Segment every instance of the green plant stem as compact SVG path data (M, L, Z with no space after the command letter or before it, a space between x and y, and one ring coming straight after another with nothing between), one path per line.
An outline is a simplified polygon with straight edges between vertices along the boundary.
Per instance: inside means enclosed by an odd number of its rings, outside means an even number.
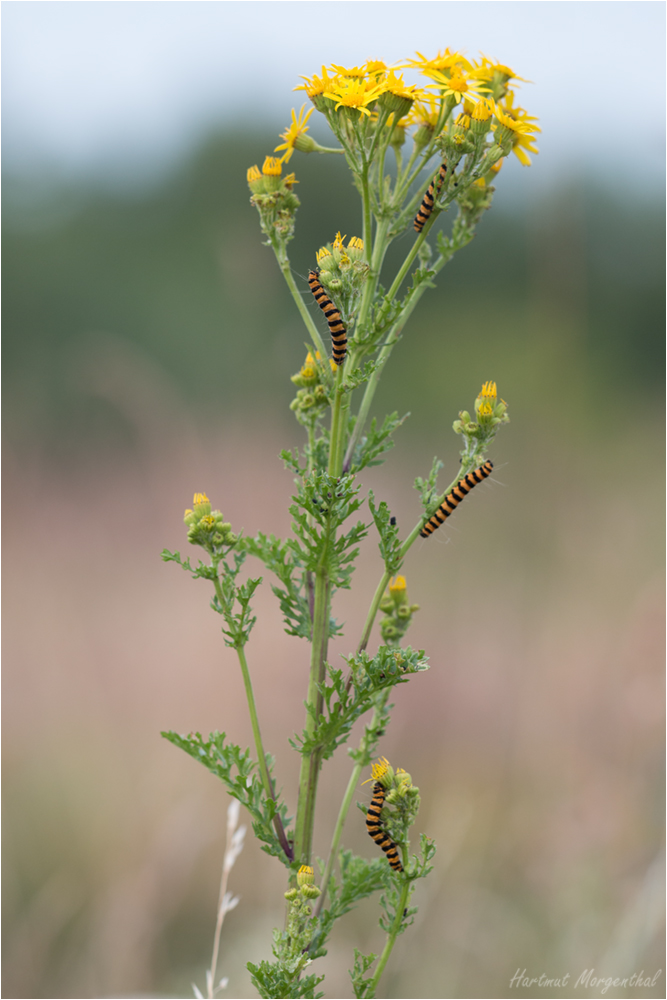
M377 588L370 607L360 642L357 649L357 655L366 649L377 612L384 593L390 578L390 574L385 572L380 581Z
M381 600L390 578L390 574L386 570L381 578L371 603L358 648L357 654L366 649ZM463 462L457 476L440 496L434 508L436 510L461 479L465 477L471 469L475 467L475 458ZM424 515L417 523L410 532L398 550L402 560L418 537L426 519Z
M339 811L333 835L326 867L320 886L321 892L313 916L318 917L323 907L328 886L338 852L343 828L362 769L362 764L355 764L352 771Z
M335 477L340 475L342 463L342 457L343 439L345 430L343 417L343 400L344 394L342 386L343 378L343 364L337 367L334 383L334 396L332 404L328 474Z
M275 802L275 792L266 761L256 708L253 690L248 666L243 646L236 646L237 652L242 672L257 754L259 768L263 786L268 800ZM273 818L273 824L279 841L287 857L292 859L292 853L282 822L280 815L277 811Z
M235 645L241 668L253 733L260 775L267 800L276 802L275 791L266 760L251 679L245 652L244 643ZM273 819L274 828L279 841L287 857L291 860L292 856L292 851L287 839L280 815L277 811ZM227 604L217 572L218 564L214 559L214 566L216 573L214 584L217 597L221 607L225 608Z
M324 681L329 633L329 583L326 567L329 540L327 528L327 536L315 575L311 658L305 726L306 733L312 736L322 709L322 696L318 686ZM310 858L316 797L321 755L316 751L302 756L299 784L299 791L295 832L294 856L302 864L309 864Z
M343 471L349 471L355 448L363 431L382 370L394 346L398 340L405 324L427 288L426 282L422 282L414 290L405 303L396 322L391 329L377 359L377 367L369 379L365 390L343 462ZM474 234L474 227L467 228L460 241L452 241L448 252L439 256L430 269L435 276L451 258L455 252L471 240ZM402 278L400 272L387 295L395 294ZM425 226L422 235L426 235L434 220L433 216ZM406 259L409 267L414 259L413 251ZM404 264L401 271L405 272L407 269Z
M329 882L338 853L344 824L362 771L365 765L363 761L354 765L338 814L326 867L320 886L321 893L313 916L318 917L323 907ZM368 733L375 729L382 715L382 711L388 699L390 691L388 690L381 693L378 703L375 708L371 722L359 744L359 754L366 751L368 743Z
M410 890L411 882L407 879L403 884L394 920L386 941L385 945L366 993L367 997L371 998L375 996L375 991L393 948L400 929Z
M319 332L310 314L296 285L290 267L289 260L276 246L272 244L281 271L310 336L315 352L319 351L322 358L326 358L328 353L325 347Z

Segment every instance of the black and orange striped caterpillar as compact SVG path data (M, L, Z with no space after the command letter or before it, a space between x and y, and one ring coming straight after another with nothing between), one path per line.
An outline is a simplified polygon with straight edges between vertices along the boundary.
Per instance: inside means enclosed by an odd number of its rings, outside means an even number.
M326 317L332 339L332 351L334 363L339 366L344 362L347 351L347 333L339 311L327 295L319 279L319 272L311 269L308 274L308 283L317 303Z
M373 797L366 816L366 824L368 833L385 853L392 869L397 872L402 872L403 870L396 845L385 831L380 827L380 818L383 806L385 794L385 787L377 780L373 788Z
M472 471L460 480L451 492L447 495L442 503L423 527L420 532L421 537L427 537L443 523L447 517L451 515L458 505L473 488L491 474L494 464L488 459L482 466Z
M445 163L442 163L438 173L434 177L425 194L422 202L413 223L415 231L419 233L422 229L430 216L434 206L435 200L439 193L444 182L447 168Z

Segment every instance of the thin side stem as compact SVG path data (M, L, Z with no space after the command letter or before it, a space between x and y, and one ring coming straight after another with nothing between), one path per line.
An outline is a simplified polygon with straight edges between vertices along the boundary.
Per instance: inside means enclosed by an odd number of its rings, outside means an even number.
M403 914L407 903L410 890L411 882L406 880L403 884L394 920L386 941L385 945L372 978L366 995L369 997L375 997L375 991L393 948L403 920Z
M384 593L390 578L390 574L385 572L380 581L377 588L370 607L362 635L357 650L357 655L366 649L377 612Z
M390 330L384 345L378 356L376 369L368 381L360 406L352 435L349 441L343 464L343 470L348 471L352 461L354 450L363 431L382 370L394 346L398 340L405 324L428 286L424 281L414 290L405 303L398 318ZM430 269L436 275L451 258L455 252L472 239L473 231L466 231L467 238L451 246L449 253L440 255ZM427 233L434 220L430 219L422 233ZM396 286L396 280L392 286Z
M326 357L328 353L315 323L303 300L296 285L290 268L289 261L286 257L282 257L274 245L274 250L280 268L295 303L303 320L313 344L314 352L320 351L322 359Z
M339 811L333 835L326 867L320 887L321 892L313 916L318 917L323 907L328 886L337 856L344 824L362 769L361 764L355 764L352 771Z
M385 571L381 578L371 603L358 648L357 654L366 649L381 600L391 575ZM440 496L436 504L435 509L442 503L447 495L453 490L457 483L475 467L475 459L462 463L461 467L457 476ZM424 515L415 525L402 544L399 550L402 559L407 553L419 536L424 524L427 519Z
M356 787L364 767L364 763L356 763L353 768L338 814L326 867L320 887L321 893L313 916L318 917L323 907L329 882L338 853L343 829ZM377 726L390 692L387 690L381 694L378 703L375 708L371 722L359 744L359 752L365 751L368 743L368 733L373 731Z
M267 799L275 802L275 792L266 761L255 703L254 695L248 666L243 646L236 646L237 652L242 673L254 737L260 775ZM276 812L273 819L274 829L285 854L291 860L292 852L286 836L280 815Z

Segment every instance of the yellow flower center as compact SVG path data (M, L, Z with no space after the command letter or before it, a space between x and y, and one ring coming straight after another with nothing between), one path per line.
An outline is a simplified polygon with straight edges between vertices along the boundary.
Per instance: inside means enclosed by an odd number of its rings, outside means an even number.
M390 580L389 589L391 593L400 592L406 590L406 580L404 576L400 575L395 578L395 581Z
M193 499L193 505L196 505L210 502L208 497L203 493L195 493Z
M466 93L468 89L467 81L462 77L452 76L449 81L449 89L457 93Z
M255 181L261 178L261 173L258 167L255 165L247 169L247 182L250 183Z
M491 381L488 381L483 384L482 389L480 395L484 398L491 398L495 399L497 396L497 386L495 382Z

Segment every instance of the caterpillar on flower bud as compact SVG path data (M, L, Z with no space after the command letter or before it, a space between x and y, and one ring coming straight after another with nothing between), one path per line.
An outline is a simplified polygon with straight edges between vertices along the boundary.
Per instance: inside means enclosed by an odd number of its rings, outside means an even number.
M344 362L347 351L347 332L341 318L341 314L326 293L319 279L319 271L310 270L308 276L308 283L318 305L323 311L328 324L332 340L332 350L334 363L339 366Z
M402 872L403 870L396 845L385 831L380 827L380 819L385 797L385 787L379 782L375 782L373 790L373 797L366 816L366 824L368 833L384 852L391 867L396 872Z

